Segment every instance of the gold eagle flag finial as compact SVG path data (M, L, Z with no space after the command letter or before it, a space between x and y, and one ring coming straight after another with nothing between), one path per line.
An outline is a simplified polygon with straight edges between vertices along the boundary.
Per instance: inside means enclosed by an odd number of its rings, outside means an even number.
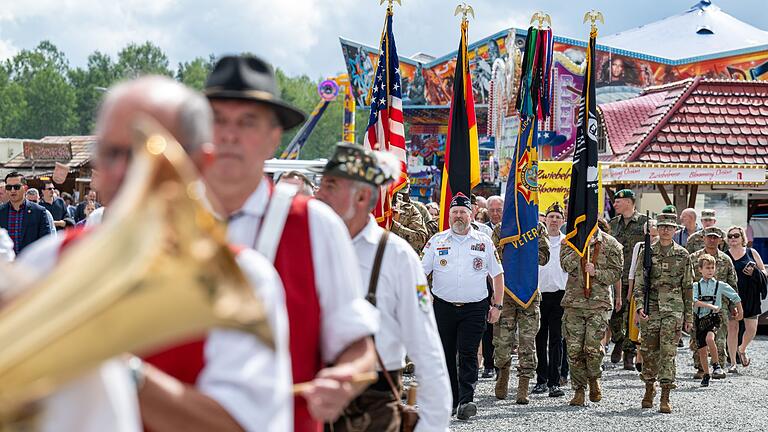
M551 28L551 19L550 15L542 11L538 11L534 13L530 21L531 24L538 22L538 30L543 30L545 22L547 26Z
M394 3L396 3L401 6L402 6L402 4L401 0L380 0L380 5L383 5L385 2L388 3L388 9L390 9L392 8Z
M585 12L583 23L591 22L591 31L596 31L597 29L596 23L599 22L603 24L605 23L603 14L600 11L592 10L586 13Z
M461 13L462 15L462 21L467 21L467 18L469 14L474 20L475 16L474 12L473 7L465 3L461 3L456 7L454 15L457 16Z

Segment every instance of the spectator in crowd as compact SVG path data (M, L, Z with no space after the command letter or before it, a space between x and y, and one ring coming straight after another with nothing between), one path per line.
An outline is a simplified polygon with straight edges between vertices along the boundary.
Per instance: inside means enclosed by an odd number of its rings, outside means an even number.
M35 188L29 188L26 192L25 197L27 200L39 204L39 198L40 200L39 191Z
M490 197L486 200L487 210L487 214L489 218L487 224L492 230L496 228L497 225L501 224L503 214L504 200L501 196L495 195Z
M680 222L682 226L675 234L673 238L674 241L681 246L686 247L688 239L693 234L701 229L701 227L697 222L697 218L696 211L692 208L685 208L680 215Z
M74 221L75 219L76 207L77 206L73 205L74 201L72 195L66 192L64 192L61 197L64 201L66 206L67 206L67 211L68 217L72 219Z
M86 216L84 211L86 205L88 201L92 201L96 203L98 209L99 205L97 201L97 195L95 190L91 189L86 195L86 199L79 203L77 206L75 214L75 221L78 222L85 219Z
M54 184L51 182L45 182L44 185L42 199L38 203L49 211L53 218L55 228L58 230L64 229L68 224L66 220L68 217L67 207L63 199L56 196ZM71 220L70 225L74 224Z
M96 210L96 203L93 201L89 201L86 203L85 210L85 214L86 218L76 223L76 226L84 226L86 223L91 214Z
M11 172L5 176L5 191L7 192L9 201L4 204L0 205L0 228L6 229L14 244L14 251L16 255L30 244L55 231L49 221L46 210L41 206L25 199L26 182L23 175L17 172Z
M747 241L744 229L739 226L733 226L728 229L727 238L729 249L726 253L733 261L738 280L738 294L742 301L743 313L743 320L745 329L741 343L738 344L738 332L735 327L738 323L734 320L729 321L728 342L728 349L730 358L735 363L737 353L743 367L749 367L751 360L746 352L749 345L756 335L758 318L761 313L761 297L766 298L766 268L760 255L756 250L746 247ZM734 352L738 346L738 353Z
M475 221L479 223L487 225L489 223L490 219L487 213L487 209L479 209L475 217Z
M279 181L296 185L299 189L299 193L308 196L313 196L317 187L314 184L307 176L296 170L292 170L284 173L280 176Z

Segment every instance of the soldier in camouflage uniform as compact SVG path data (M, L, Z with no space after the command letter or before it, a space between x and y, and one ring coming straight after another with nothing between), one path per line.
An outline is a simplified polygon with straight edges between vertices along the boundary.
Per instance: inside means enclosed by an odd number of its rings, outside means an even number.
M705 235L703 229L696 232L689 237L685 246L688 252L692 254L704 248L705 246ZM721 229L716 227L716 214L714 210L705 209L701 211L701 221L703 228L714 227L720 234L720 238L725 238L725 234ZM719 249L724 252L727 248L727 246L724 241L720 243Z
M642 340L641 351L644 362L641 378L645 383L645 394L642 401L642 408L652 408L655 394L655 381L659 380L662 390L659 412L671 413L671 406L669 400L670 390L676 388L675 381L676 368L675 360L681 325L690 333L693 319L692 298L693 270L688 253L683 247L673 242L672 237L677 227L676 215L668 214L660 214L656 217L660 240L651 246L652 264L649 286L649 307L646 312L643 307L646 282L642 265L636 269L634 293ZM639 256L643 255L642 247Z
M409 201L415 206L421 215L424 222L427 233L427 239L429 239L434 235L439 232L439 228L438 221L431 216L425 204L424 204L419 201L415 200Z
M429 238L427 232L426 226L419 210L410 200L407 196L407 192L401 192L395 195L399 198L393 205L393 219L391 228L391 232L406 240L416 252L420 255L424 246Z
M634 245L644 239L643 229L648 218L635 210L635 193L628 189L618 191L615 195L614 204L617 216L610 220L611 235L623 246L623 270L621 276L621 283L622 289L621 296L624 300L628 297L629 272ZM634 370L634 359L635 345L625 335L628 316L628 305L622 305L622 309L614 310L609 322L612 335L612 341L615 345L611 355L611 362L616 363L620 362L623 351L624 369L629 370Z
M589 384L589 400L597 403L602 397L599 379L601 375L601 366L604 353L601 344L613 308L612 299L618 296L618 286L615 293L611 293L611 287L621 275L624 266L622 246L616 239L599 229L592 240L592 263L587 263L570 246L562 245L559 258L563 269L569 274L563 299L561 304L564 309L563 326L572 383L575 394L570 402L571 406L585 406L585 389ZM588 297L585 296L585 270L591 274L591 290Z
M696 233L703 233L706 242L704 247L691 254L691 260L694 270L694 281L699 281L702 277L698 264L698 258L706 253L716 258L716 270L715 279L726 283L732 287L738 282L735 268L731 259L723 252L718 249L718 245L722 243L722 230L714 226L710 226ZM720 359L723 363L726 358L727 323L729 318L730 302L724 295L722 299L721 320L722 324L716 334L716 342ZM690 347L693 351L694 365L697 370L695 379L701 379L704 374L698 354L698 348L695 337L696 331L694 319ZM713 374L712 379L725 379L725 374ZM688 245L692 242L693 235L689 240Z
M526 308L517 303L506 293L505 298L505 306L497 323L494 330L493 344L495 348L494 355L494 366L499 369L495 390L495 394L498 399L507 399L511 361L511 354L515 331L518 330L518 387L516 399L517 404L529 404L528 393L529 383L536 371L536 359L535 340L540 324L540 294L536 292L530 305ZM538 265L544 265L550 260L548 237L545 225L539 222L538 229ZM499 256L503 256L503 246L499 246L501 223L493 230L493 240L498 252Z

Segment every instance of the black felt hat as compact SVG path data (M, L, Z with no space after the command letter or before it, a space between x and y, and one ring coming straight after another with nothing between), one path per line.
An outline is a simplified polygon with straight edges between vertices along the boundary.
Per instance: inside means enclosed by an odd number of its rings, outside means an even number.
M274 110L283 129L290 129L303 123L306 119L305 113L281 99L273 69L271 65L257 57L248 55L240 56L225 56L218 61L206 81L204 93L210 99L237 99L254 101L267 105Z

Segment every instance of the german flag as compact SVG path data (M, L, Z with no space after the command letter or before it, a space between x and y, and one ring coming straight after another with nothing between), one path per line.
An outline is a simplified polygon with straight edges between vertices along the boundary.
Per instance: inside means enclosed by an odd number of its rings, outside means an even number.
M480 183L480 167L478 137L471 78L468 61L467 48L467 38L468 22L464 19L461 26L461 36L454 77L453 94L451 105L441 186L439 230L446 230L449 226L449 206L454 195L460 192L469 197L473 188Z

